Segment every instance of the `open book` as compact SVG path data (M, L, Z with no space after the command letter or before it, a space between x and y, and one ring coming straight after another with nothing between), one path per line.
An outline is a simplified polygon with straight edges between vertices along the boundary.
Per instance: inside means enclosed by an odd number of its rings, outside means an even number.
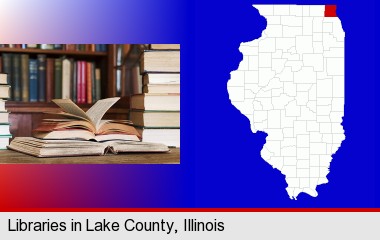
M98 142L78 140L46 140L29 137L16 137L7 148L38 157L53 157L72 156L95 155L103 155L107 153L111 153L116 154L120 152L168 152L169 150L167 146L163 144L132 141L117 141Z
M85 112L69 99L57 99L51 100L63 110L60 112L48 113L63 116L63 119L44 119L41 125L37 128L33 130L33 136L42 139L71 139L94 140L99 142L111 140L126 140L139 141L141 137L130 121L126 120L102 120L104 115L114 103L120 99L117 97L98 100L87 112Z

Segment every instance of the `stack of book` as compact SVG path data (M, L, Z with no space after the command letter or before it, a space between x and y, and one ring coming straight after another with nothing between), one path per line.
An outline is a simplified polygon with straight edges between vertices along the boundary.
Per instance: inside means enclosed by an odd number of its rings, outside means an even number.
M8 85L7 78L7 74L3 73L0 73L0 149L5 149L9 145L9 141L11 137L12 137L10 133L9 114L5 107L5 100L9 98L10 94L10 86Z
M143 51L140 61L140 68L143 78L143 94L139 94L131 96L131 104L130 119L134 124L141 135L143 141L150 142L162 143L169 146L180 147L180 44L151 44L149 49Z
M80 103L93 103L101 98L101 69L96 66L95 62L89 61L76 61L66 58L50 58L43 54L38 54L36 58L30 58L28 54L21 54L3 53L1 57L0 64L2 71L8 73L8 82L11 86L11 93L10 100L29 102L49 102L55 98L64 98L71 99L75 102Z

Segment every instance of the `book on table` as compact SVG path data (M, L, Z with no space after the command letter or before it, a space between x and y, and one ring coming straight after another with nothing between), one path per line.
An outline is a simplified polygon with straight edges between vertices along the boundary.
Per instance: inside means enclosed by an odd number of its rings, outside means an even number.
M60 107L62 111L60 112L50 112L49 114L57 115L64 118L58 119L44 119L39 127L33 130L33 136L42 139L76 139L102 141L119 139L117 140L129 140L140 141L140 135L128 120L102 120L104 114L108 111L110 107L118 101L119 97L109 98L97 101L87 112L85 112L69 99L53 99L52 101Z
M104 155L108 153L112 153L115 154L125 152L169 152L167 145L156 143L150 143L135 141L128 141L116 140L100 142L77 140L49 140L30 137L16 137L7 148L37 157L54 157L73 156L96 155Z
M52 101L58 105L62 111L49 113L64 117L60 119L44 119L39 127L33 130L33 137L16 137L7 148L35 156L40 157L68 156L89 155L103 155L107 153L132 152L168 152L169 150L167 146L163 144L144 142L140 141L141 137L140 133L132 126L132 122L125 120L101 120L109 108L119 100L119 97L115 97L97 101L86 113L69 99L53 99Z

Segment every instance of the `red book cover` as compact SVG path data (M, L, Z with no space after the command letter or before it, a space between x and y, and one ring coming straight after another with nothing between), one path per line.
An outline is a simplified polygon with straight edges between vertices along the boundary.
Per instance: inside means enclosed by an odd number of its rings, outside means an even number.
M54 77L55 63L55 59L51 58L48 58L47 61L46 72L47 70L46 81L46 100L47 102L51 102L52 99L54 99L54 88L55 90L54 83Z

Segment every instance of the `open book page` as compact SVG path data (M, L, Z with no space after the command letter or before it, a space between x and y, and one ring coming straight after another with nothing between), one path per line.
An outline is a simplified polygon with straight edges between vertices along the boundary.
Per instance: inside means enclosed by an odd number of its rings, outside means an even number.
M55 103L67 113L78 116L91 121L91 120L81 108L80 108L73 102L69 99L53 99L52 101Z
M85 113L89 118L95 126L98 131L100 125L100 121L104 115L109 109L113 105L121 98L117 97L113 97L115 98L110 98L99 100Z
M88 118L80 117L82 116L74 115L69 113L63 112L44 112L47 114L53 115L57 115L69 118L67 119L45 119L43 120L50 121L71 121L73 119L78 119L92 123Z

